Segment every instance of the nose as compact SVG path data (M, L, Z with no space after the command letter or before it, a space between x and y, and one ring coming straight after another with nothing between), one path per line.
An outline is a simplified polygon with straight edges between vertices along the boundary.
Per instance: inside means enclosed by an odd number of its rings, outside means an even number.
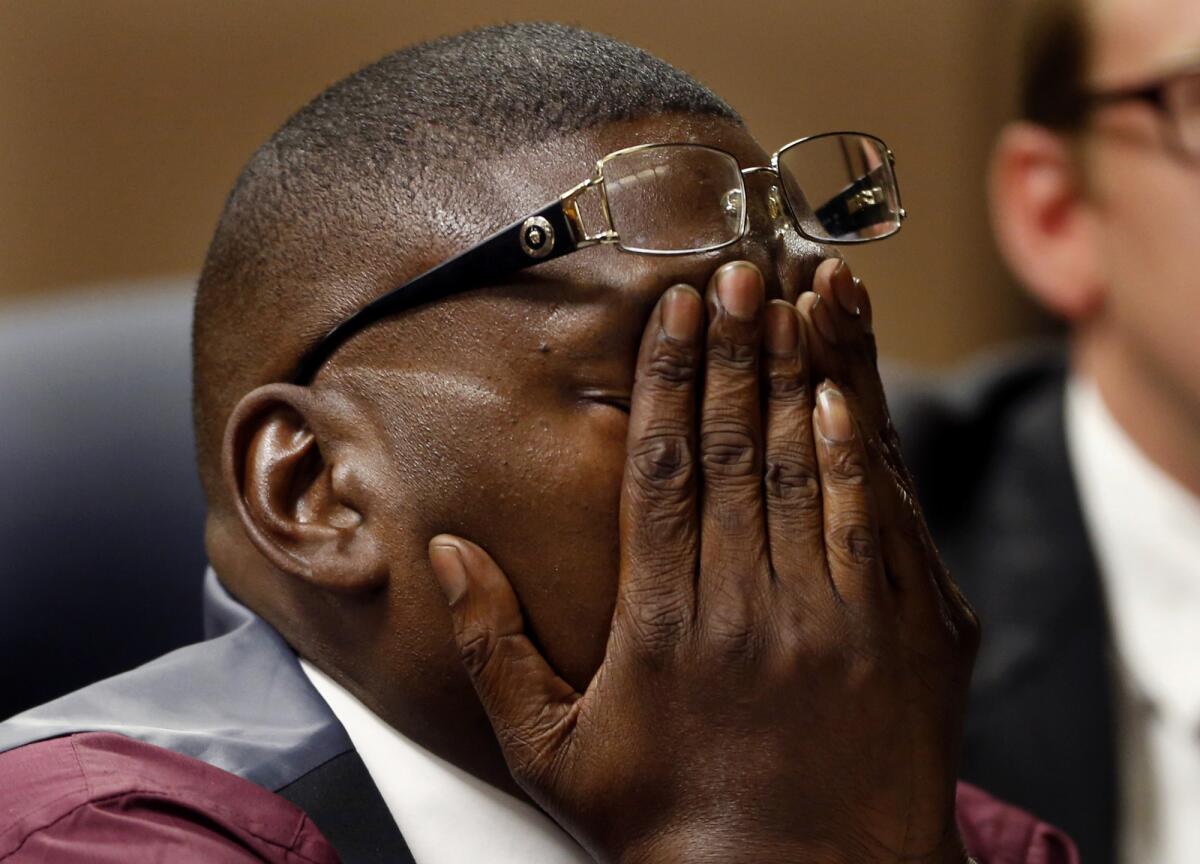
M781 298L793 303L803 291L810 290L814 271L825 258L841 256L836 248L816 243L800 236L794 227L783 198L778 176L773 169L766 167L743 169L747 214L747 232L737 243L721 252L723 260L746 260L756 265L763 274L768 299Z

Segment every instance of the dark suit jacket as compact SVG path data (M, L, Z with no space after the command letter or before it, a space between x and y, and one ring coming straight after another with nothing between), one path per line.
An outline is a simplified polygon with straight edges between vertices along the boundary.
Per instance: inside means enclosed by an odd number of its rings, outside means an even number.
M1083 862L1109 864L1115 860L1114 835L1117 796L1114 719L1107 620L1098 572L1086 534L1067 453L1064 425L1065 352L1055 346L984 362L953 378L914 386L897 380L891 391L893 416L933 534L951 572L982 618L983 642L975 670L963 755L963 777L1065 829L1078 843Z

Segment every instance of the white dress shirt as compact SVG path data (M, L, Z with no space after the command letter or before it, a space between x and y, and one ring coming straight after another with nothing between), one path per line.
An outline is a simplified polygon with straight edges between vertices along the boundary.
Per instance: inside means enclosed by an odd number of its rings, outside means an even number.
M502 792L432 754L395 730L319 669L301 659L303 671L346 730L418 864L592 864L592 859L552 820L535 807Z
M1068 447L1084 514L1106 594L1118 671L1120 801L1119 852L1121 864L1197 864L1200 860L1200 501L1142 453L1109 413L1095 384L1077 379L1068 384L1066 411Z

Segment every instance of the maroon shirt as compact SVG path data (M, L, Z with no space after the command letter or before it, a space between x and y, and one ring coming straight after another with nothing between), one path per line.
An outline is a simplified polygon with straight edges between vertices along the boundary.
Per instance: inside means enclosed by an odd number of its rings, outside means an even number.
M268 790L201 761L119 735L104 733L85 733L38 742L0 755L0 860L7 863L42 862L117 864L220 862L286 862L290 864L335 864L339 857L304 812ZM1079 864L1073 844L1060 832L1017 809L994 800L978 789L962 784L958 793L958 819L968 850L984 864Z

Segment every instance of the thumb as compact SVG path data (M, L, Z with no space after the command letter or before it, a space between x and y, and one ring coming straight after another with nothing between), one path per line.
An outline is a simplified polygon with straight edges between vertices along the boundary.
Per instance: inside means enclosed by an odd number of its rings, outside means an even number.
M506 576L488 554L474 543L449 535L437 535L429 543L429 559L435 575L448 600L459 655L493 727L511 772L521 784L543 775L543 769L555 764L555 754L566 742L570 730L571 706L580 698L573 688L558 676L526 635L520 604Z

